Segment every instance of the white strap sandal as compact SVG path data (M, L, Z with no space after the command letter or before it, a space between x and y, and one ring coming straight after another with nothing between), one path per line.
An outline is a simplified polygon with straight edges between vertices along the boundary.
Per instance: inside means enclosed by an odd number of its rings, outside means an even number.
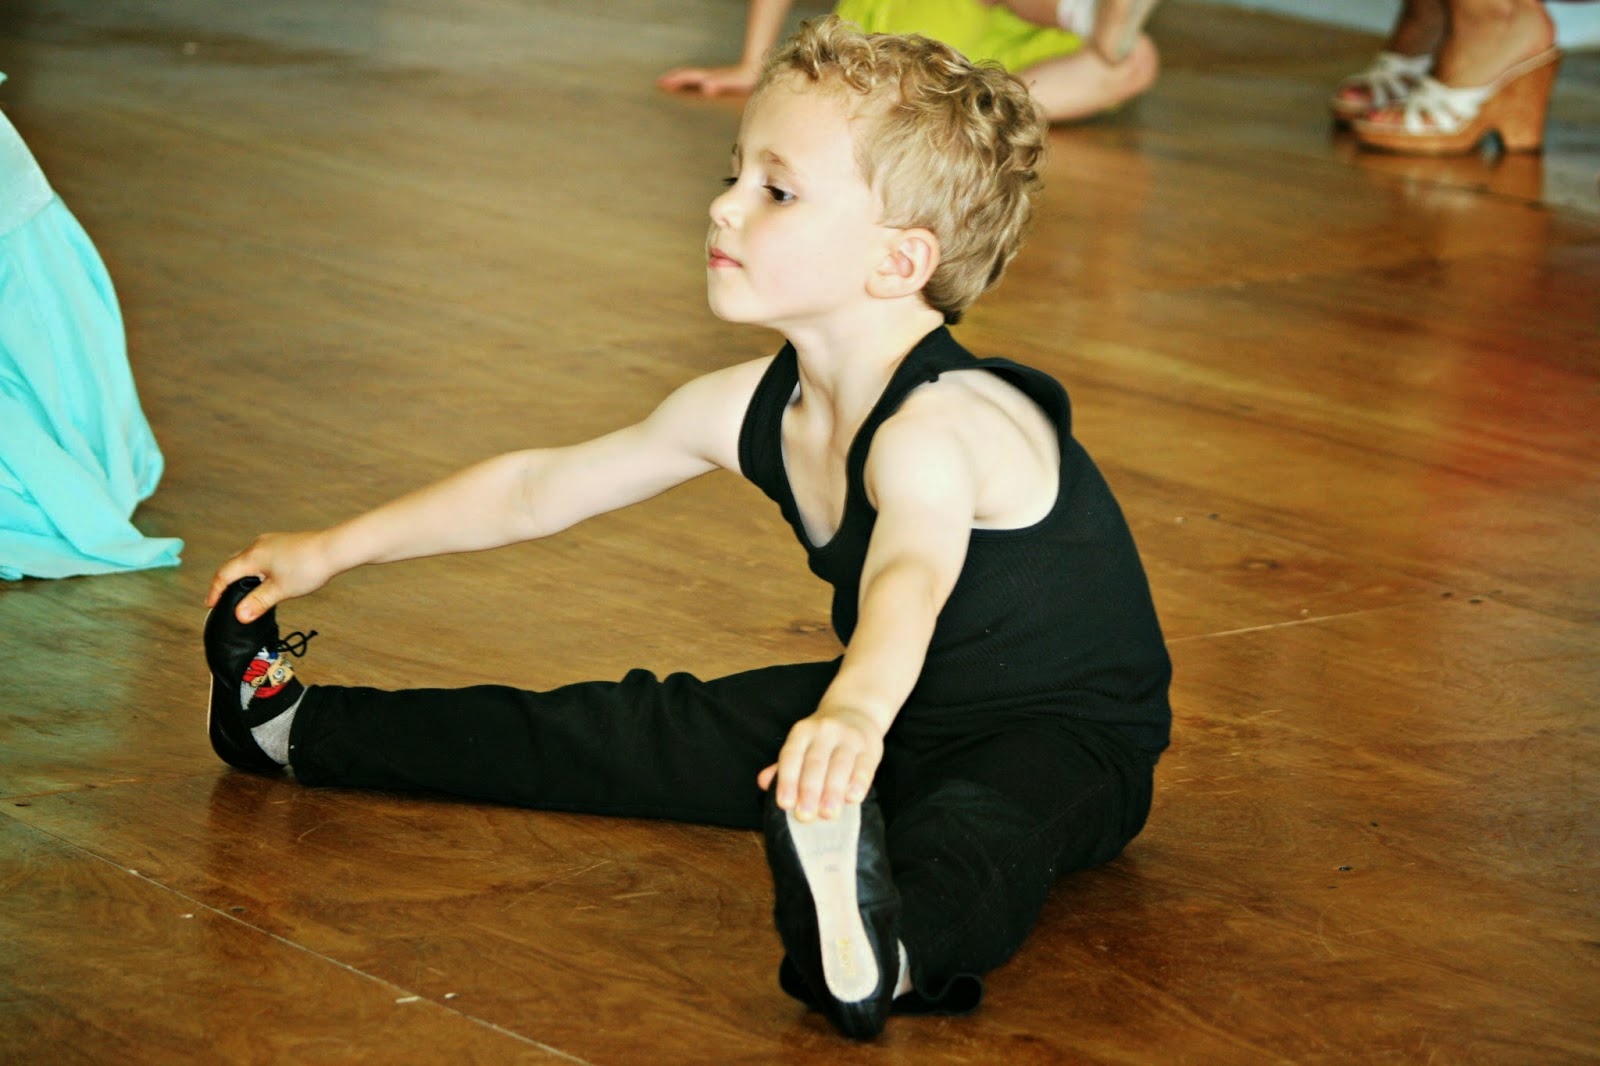
M1434 63L1433 55L1406 56L1392 51L1381 51L1364 70L1342 80L1330 100L1330 107L1338 119L1352 119L1360 117L1371 111L1394 105L1404 100L1428 74Z
M1424 77L1418 85L1404 100L1402 106L1402 126L1406 133L1413 135L1428 134L1457 135L1477 118L1484 102L1492 95L1497 86L1452 88L1431 77Z
M1545 120L1561 54L1554 46L1511 67L1488 85L1453 88L1426 76L1401 104L1372 112L1352 124L1358 140L1363 146L1411 154L1455 154L1475 150L1490 133L1498 134L1504 152L1535 151L1542 146Z

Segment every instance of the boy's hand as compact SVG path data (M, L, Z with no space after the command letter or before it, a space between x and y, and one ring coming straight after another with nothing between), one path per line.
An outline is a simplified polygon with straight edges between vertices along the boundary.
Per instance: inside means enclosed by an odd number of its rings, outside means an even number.
M845 802L859 802L866 796L883 755L883 731L871 715L846 707L824 707L793 726L776 762L758 774L758 784L762 789L775 788L777 805L783 810L792 810L800 821L835 817Z
M239 622L250 623L281 601L307 594L323 586L336 572L328 562L321 533L273 533L260 536L252 545L223 564L214 576L207 595L207 607L215 606L222 592L235 581L254 574L263 581L240 601L236 613Z
M760 69L741 65L707 68L681 68L672 70L660 76L656 83L658 88L669 91L692 90L707 96L714 96L724 94L745 95L751 92L760 79Z

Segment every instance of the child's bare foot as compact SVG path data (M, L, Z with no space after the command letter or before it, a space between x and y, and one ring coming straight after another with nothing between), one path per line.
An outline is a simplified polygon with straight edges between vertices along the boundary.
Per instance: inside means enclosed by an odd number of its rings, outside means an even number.
M1087 48L1073 54L1041 62L1017 75L1025 82L1048 120L1052 122L1067 122L1096 116L1116 107L1146 91L1156 81L1160 64L1157 48L1147 35L1139 34L1126 58L1119 63L1110 63L1096 50Z

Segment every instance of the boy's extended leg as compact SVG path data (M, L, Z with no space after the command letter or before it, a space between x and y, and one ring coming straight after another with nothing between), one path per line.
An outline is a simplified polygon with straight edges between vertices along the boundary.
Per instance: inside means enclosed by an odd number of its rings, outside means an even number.
M831 662L769 667L707 682L679 672L662 679L635 669L618 682L584 682L540 693L500 686L392 691L328 686L308 687L291 729L289 755L296 776L305 784L380 789L425 790L519 806L631 817L651 817L743 828L761 827L761 795L755 775L775 758L793 722L813 712L837 666Z
M900 936L909 957L916 994L895 1002L897 1010L965 1011L975 1008L982 995L981 975L1010 958L1030 931L1057 875L1102 864L1117 856L1143 826L1150 805L1153 761L1113 728L1073 721L1031 723L918 751L897 748L888 753L878 782L887 825L887 847L901 900Z
M232 609L247 589L243 581L231 587L206 622L206 650L213 677L209 730L214 748L227 762L251 770L277 770L284 755L302 783L397 790L425 790L527 807L679 820L747 828L761 826L761 795L755 775L774 759L793 723L813 712L837 669L837 662L774 666L707 682L679 672L660 680L642 669L617 682L585 682L541 693L500 686L392 691L330 686L305 688L289 675L281 686L270 673L284 662L273 611L247 626L232 619ZM279 731L287 734L286 751L277 751Z

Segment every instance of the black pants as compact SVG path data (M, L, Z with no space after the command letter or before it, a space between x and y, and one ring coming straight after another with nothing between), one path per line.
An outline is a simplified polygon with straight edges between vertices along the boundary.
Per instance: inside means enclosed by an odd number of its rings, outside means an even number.
M813 712L838 667L836 662L768 667L708 682L680 673L661 679L637 669L618 682L585 682L538 694L501 686L399 691L323 686L309 688L291 730L290 761L299 780L311 785L431 791L527 807L759 829L762 804L756 774L774 760L793 723ZM993 708L967 712L907 705L890 731L876 783L894 875L903 900L902 931L918 991L933 1004L954 1007L950 996L978 1001L982 982L956 980L984 973L1011 957L1032 926L1057 874L1110 861L1140 831L1149 810L1153 761L1116 728L1032 709L1027 715Z

